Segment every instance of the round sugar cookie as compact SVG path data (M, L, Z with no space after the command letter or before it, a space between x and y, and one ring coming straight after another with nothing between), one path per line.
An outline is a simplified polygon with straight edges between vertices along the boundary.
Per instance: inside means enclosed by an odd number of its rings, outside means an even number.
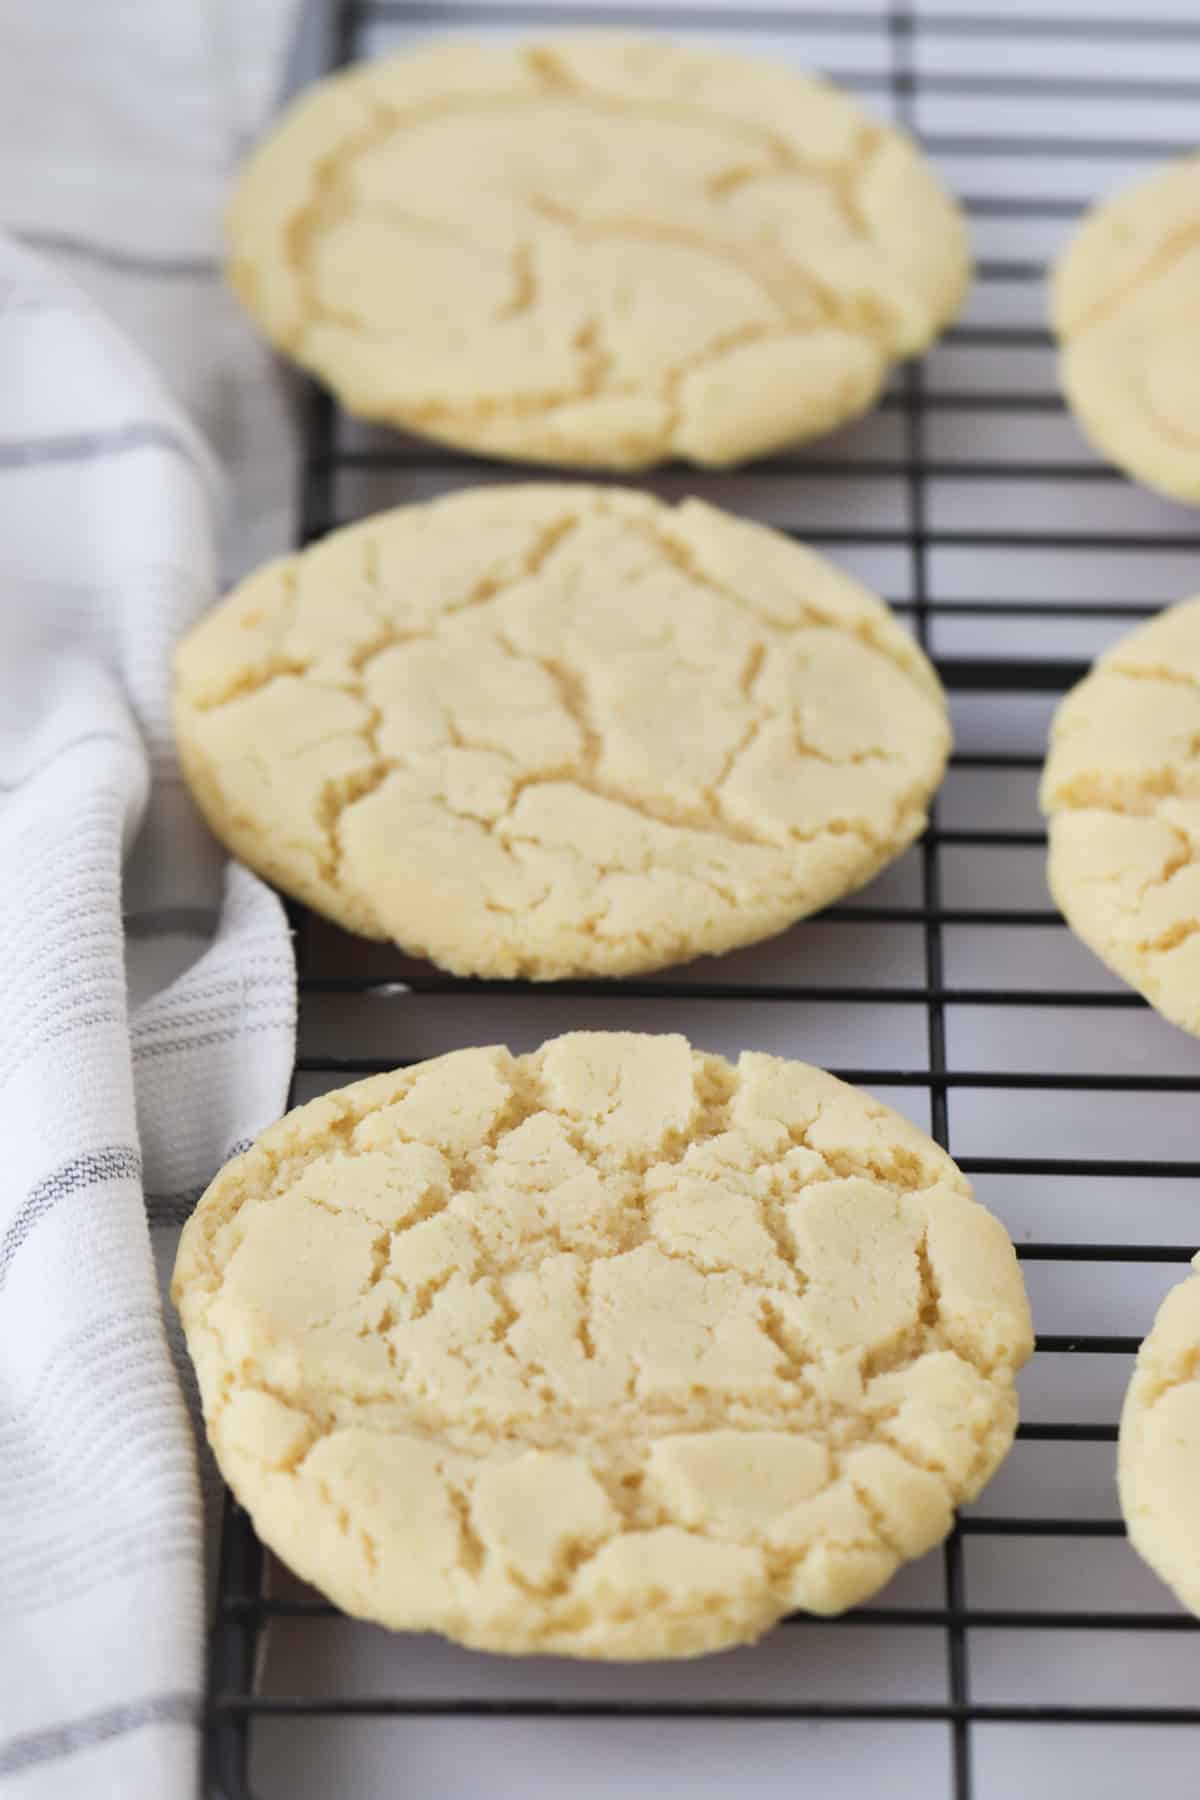
M173 1281L218 1463L267 1544L347 1611L400 1629L436 1630L478 1649L622 1659L691 1655L754 1639L790 1608L835 1614L861 1600L949 1531L954 1507L976 1495L1009 1449L1016 1422L1015 1372L1032 1348L1027 1303L1011 1242L948 1157L908 1121L816 1068L749 1053L734 1066L671 1035L576 1033L515 1059L505 1048L470 1049L358 1083L293 1111L219 1174L184 1231Z
M970 274L963 218L909 138L871 118L835 87L777 64L613 34L587 33L518 46L442 40L321 81L293 105L248 161L230 207L231 284L272 341L323 379L351 411L488 454L590 467L640 468L673 456L720 466L826 431L872 405L894 360L920 352L959 310Z
M1059 257L1052 279L1052 326L1061 343L1060 376L1068 402L1087 436L1110 460L1152 488L1179 500L1200 504L1200 340L1196 322L1200 312L1200 155L1194 154L1168 164L1090 211Z
M690 500L676 509L624 490L541 486L474 490L369 519L256 574L193 631L176 657L176 726L183 765L214 830L252 867L354 931L393 940L459 974L542 979L646 970L765 937L865 882L919 834L950 745L944 698L929 664L883 604L818 556L775 533Z
M1132 1544L1190 1611L1200 1615L1200 1255L1193 1261L1193 1273L1167 1295L1139 1352L1121 1416L1118 1465L1120 1500Z
M1200 1035L1200 597L1173 606L1123 638L1098 660L1091 673L1066 696L1055 713L1040 799L1049 820L1049 883L1055 900L1072 928L1108 966L1141 992L1169 1021Z

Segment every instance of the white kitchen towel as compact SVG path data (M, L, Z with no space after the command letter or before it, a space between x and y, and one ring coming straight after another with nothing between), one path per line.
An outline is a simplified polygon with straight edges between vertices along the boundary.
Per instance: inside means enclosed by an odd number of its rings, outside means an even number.
M287 389L221 278L222 216L232 168L278 99L285 58L297 25L298 0L40 0L25 7L0 1L0 225L65 268L148 355L166 386L238 479L218 526L223 574L228 580L287 545L296 476Z
M285 413L259 347L233 328L212 269L221 196L253 103L264 107L277 76L283 1L108 0L99 8L42 0L6 23L0 71L0 221L43 246L39 253L0 237L0 1143L0 1791L59 1800L191 1800L197 1781L203 1665L203 1523L195 1445L160 1306L152 1236L168 1262L174 1230L218 1165L283 1107L294 1050L294 975L285 918L276 897L220 854L182 788L169 728L168 665L172 644L220 587L213 524L223 515L228 569L287 541L280 478L291 461ZM108 282L118 330L72 277ZM208 39L217 18L245 48L231 63ZM165 390L164 369L219 455Z

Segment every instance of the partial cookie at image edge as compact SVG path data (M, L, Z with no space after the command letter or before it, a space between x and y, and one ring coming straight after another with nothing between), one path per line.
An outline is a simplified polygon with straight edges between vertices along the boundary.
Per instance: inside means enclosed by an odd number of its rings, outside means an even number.
M1200 1616L1200 1258L1193 1259L1193 1272L1168 1293L1140 1350L1122 1410L1119 1443L1119 1489L1122 1510L1133 1546L1188 1610Z
M1048 880L1053 897L1075 934L1174 1025L1200 1036L1200 597L1171 606L1116 642L1056 708L1039 797L1048 820Z
M1199 152L1161 166L1144 179L1095 203L1059 254L1051 276L1051 323L1059 344L1059 378L1072 413L1093 446L1118 467L1170 499L1200 505L1200 371L1194 349L1194 320L1200 304L1200 156Z

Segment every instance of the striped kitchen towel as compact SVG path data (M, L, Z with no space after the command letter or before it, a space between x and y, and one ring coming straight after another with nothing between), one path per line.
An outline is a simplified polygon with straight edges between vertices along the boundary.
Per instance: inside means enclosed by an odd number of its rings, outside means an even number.
M225 510L224 573L287 541L280 494L266 495L290 464L284 412L262 353L234 333L214 275L218 204L246 111L247 62L222 135L198 103L220 71L188 55L188 40L218 16L283 14L285 7L127 0L96 8L43 0L8 27L0 76L0 219L40 248L0 237L0 1143L0 1792L60 1799L190 1800L196 1791L203 1664L203 1511L193 1431L159 1290L179 1223L222 1160L282 1110L293 1058L294 976L285 917L274 895L224 858L199 821L179 777L169 722L168 667L172 644L220 587L214 523ZM251 499L251 530L222 501L228 490ZM104 283L124 330L94 304ZM159 83L148 113L141 88Z

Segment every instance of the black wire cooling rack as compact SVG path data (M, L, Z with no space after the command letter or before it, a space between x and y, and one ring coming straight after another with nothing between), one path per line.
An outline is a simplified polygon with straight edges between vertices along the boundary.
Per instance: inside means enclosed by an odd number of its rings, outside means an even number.
M1157 1794L1194 1792L1186 1775L1172 1787L1157 1727L1200 1727L1200 1645L1194 1625L1126 1552L1112 1488L1116 1409L1141 1332L1200 1238L1191 1216L1200 1163L1191 1146L1200 1054L1075 946L1044 893L1034 794L1048 709L1103 642L1200 583L1200 537L1190 516L1133 489L1074 437L1056 392L1039 299L1046 256L1088 198L1182 148L1200 93L1200 16L1134 20L1058 0L1056 15L921 7L518 5L484 5L337 4L330 9L329 67L436 28L524 29L601 24L739 39L822 68L920 135L970 209L980 253L972 312L923 366L905 371L872 420L804 454L774 457L735 477L667 471L657 491L696 491L787 528L868 576L908 616L950 691L960 746L928 834L894 875L769 946L653 979L531 987L455 980L294 912L302 999L299 1096L479 1037L536 1040L571 1023L630 1023L803 1052L919 1115L1015 1232L1040 1327L1016 1448L980 1508L967 1511L916 1591L900 1582L874 1606L785 1635L796 1652L784 1697L652 1689L612 1696L555 1688L539 1664L492 1694L293 1683L260 1669L269 1628L300 1641L336 1616L319 1598L279 1589L244 1512L227 1505L207 1716L208 1792L234 1800L292 1791L258 1776L258 1737L379 1719L687 1720L697 1758L715 1721L850 1724L857 1743L888 1727L934 1728L941 1745L921 1792L961 1800L1013 1792L1056 1793L1070 1776L1088 1794L1128 1794L1131 1768L1154 1775ZM353 425L316 390L310 393L302 522L305 542L369 508L472 481L538 477ZM945 1654L916 1699L869 1675L832 1694L805 1646L834 1632L883 1643L878 1669L906 1662L916 1639L940 1638ZM399 1738L392 1795L453 1791L410 1770ZM853 1014L871 1066L847 1066L839 1020ZM310 1790L358 1796L348 1772ZM1125 1331L1048 1330L1054 1323L1114 1323ZM1065 1601L1050 1577L1066 1563L1076 1570ZM754 1747L741 1752L745 1788L755 1786ZM1073 1738L1065 1761L1041 1728ZM829 1795L865 1792L853 1775Z

